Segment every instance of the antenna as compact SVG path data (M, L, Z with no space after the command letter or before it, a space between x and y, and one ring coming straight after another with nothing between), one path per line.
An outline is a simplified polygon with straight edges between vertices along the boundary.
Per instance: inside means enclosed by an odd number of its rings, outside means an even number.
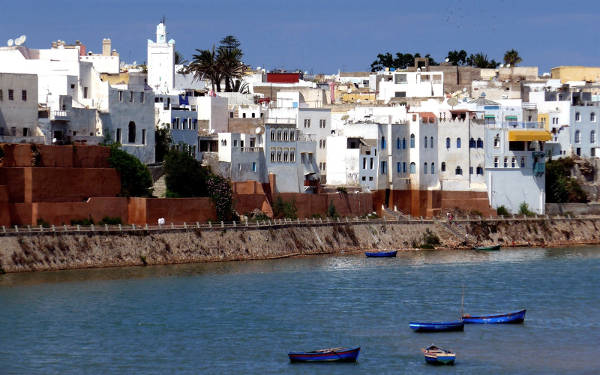
M11 45L12 47L14 43L13 39L9 39L7 42L7 46L11 47Z

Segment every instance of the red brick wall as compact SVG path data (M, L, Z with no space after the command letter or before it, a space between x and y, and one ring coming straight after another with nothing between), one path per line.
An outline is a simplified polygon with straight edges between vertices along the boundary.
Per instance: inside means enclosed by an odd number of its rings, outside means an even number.
M135 206L128 210L134 216L130 218L130 222L141 225L146 223L156 225L159 218L164 218L167 223L181 224L185 222L190 223L199 222L216 221L216 211L213 203L210 198L168 198L164 199L150 198L139 198L131 201ZM145 216L144 213L144 202L145 204Z
M266 214L271 217L273 214L271 205L268 200L265 194L237 194L234 195L235 207L236 212L240 214L245 215L251 212L255 209L259 209Z
M2 144L0 147L3 147L4 154L2 166L7 167L28 167L32 165L32 161L31 144Z
M32 173L31 190L31 201L34 202L80 201L92 197L116 197L120 192L120 178L116 170L111 168L25 168L25 175L29 169ZM25 198L27 202L27 179L25 179Z
M323 216L327 215L330 202L334 202L333 203L339 216L361 216L369 213L373 211L373 199L372 195L368 193L354 194L342 194L338 193L320 194L282 193L275 196L275 201L279 195L283 200L288 202L293 200L297 209L297 214L299 218L303 218L310 217L315 214Z
M128 223L128 202L127 198L121 197L96 197L84 202L40 202L32 204L32 224L36 224L38 219L42 219L48 223L58 225L65 224L69 225L72 220L93 218L94 222L98 222L105 217L120 217L123 223Z
M69 145L65 146L35 145L34 146L40 154L38 167L65 167L88 168L109 168L108 158L110 155L110 148L103 146L73 146ZM28 144L2 144L5 155L3 159L3 167L31 167L33 160L32 145Z

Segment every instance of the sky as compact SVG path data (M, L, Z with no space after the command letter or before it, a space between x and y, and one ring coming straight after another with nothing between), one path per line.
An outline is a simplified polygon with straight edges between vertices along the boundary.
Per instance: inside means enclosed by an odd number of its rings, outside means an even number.
M23 34L27 35L27 46L31 48L49 48L51 41L61 39L70 44L79 39L91 52L100 53L102 38L109 37L124 61L141 63L146 61L147 39L155 39L156 25L166 16L168 38L176 40L176 49L188 60L197 49L209 49L226 35L234 35L240 40L245 64L272 69L300 69L313 73L335 73L339 71L367 71L378 53L395 52L430 54L438 61L444 61L448 51L464 49L469 53L483 52L499 62L507 50L515 48L523 59L522 65L538 65L542 74L559 65L577 65L600 66L600 0L565 1L545 0L466 0L390 1L384 2L344 0L185 0L101 0L97 1L83 0L2 0L0 6L0 45Z

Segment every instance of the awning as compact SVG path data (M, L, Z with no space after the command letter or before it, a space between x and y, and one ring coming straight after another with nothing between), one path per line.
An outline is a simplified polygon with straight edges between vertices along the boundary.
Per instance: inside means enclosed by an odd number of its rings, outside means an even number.
M486 114L485 113L484 118L489 119L487 118L494 119L495 119L496 116L492 114Z
M549 131L540 129L536 129L534 130L509 130L508 139L510 141L548 141L552 140L552 135Z
M510 116L505 116L505 119L511 121L517 121L518 119L518 117L513 115L508 115Z

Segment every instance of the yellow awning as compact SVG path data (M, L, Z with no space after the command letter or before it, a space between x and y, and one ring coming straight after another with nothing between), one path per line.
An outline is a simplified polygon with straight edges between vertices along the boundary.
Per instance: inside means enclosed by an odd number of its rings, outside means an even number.
M508 139L510 141L548 141L552 140L552 135L549 131L540 129L535 129L533 130L509 130Z

